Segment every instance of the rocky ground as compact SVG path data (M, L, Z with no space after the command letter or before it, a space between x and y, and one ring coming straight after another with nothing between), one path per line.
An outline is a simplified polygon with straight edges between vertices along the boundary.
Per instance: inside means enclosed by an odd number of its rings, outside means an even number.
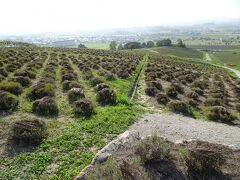
M114 156L118 159L124 158L133 152L129 150L133 148L133 144L147 137L156 135L164 138L166 141L174 144L174 146L179 145L188 144L195 141L199 141L214 144L218 144L227 147L233 151L233 156L229 156L228 161L228 165L225 166L225 170L232 179L236 179L240 177L239 172L239 165L235 159L239 159L240 151L240 132L238 127L231 126L220 123L198 120L188 117L182 116L178 114L168 113L157 113L153 114L148 114L144 115L141 119L130 127L127 131L122 134L116 139L108 144L106 147L99 151L93 160L92 165L101 164L107 160L110 156ZM183 169L185 166L177 164L178 168ZM150 171L156 171L156 168L151 167ZM155 164L154 167L158 168L161 166ZM179 160L175 160L175 164L179 162ZM86 171L89 171L89 166ZM223 175L220 177L224 179ZM93 167L91 165L90 170ZM237 169L233 168L237 166ZM83 173L84 175L85 169Z

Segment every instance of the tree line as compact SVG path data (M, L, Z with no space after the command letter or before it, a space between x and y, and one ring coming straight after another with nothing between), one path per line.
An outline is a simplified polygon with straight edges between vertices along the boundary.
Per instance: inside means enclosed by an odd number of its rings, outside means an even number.
M157 47L166 46L172 46L181 47L185 48L186 47L183 41L180 39L177 40L176 44L172 44L172 41L169 39L162 39L164 40L159 40L155 43L154 41L140 42L136 41L128 42L124 44L117 44L117 42L112 40L109 46L110 50L115 50L113 51L120 50L126 50L130 49L130 50L134 49L147 48Z

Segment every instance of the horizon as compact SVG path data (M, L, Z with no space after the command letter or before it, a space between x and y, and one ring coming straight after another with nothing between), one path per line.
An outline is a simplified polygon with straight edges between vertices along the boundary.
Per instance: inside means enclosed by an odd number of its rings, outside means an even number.
M51 33L71 33L81 31L97 31L105 29L124 29L136 27L167 26L176 26L196 24L203 22L220 22L226 20L240 19L240 13L237 8L240 7L240 2L236 0L214 0L210 2L206 0L194 2L190 0L184 0L180 2L173 0L166 1L149 0L138 1L134 0L129 2L126 1L128 0L118 1L105 0L100 2L96 0L82 1L71 0L67 1L63 0L59 1L54 0L50 2L46 0L34 2L28 0L24 0L19 2L15 0L11 0L1 4L3 8L0 13L1 21L2 26L0 30L0 35L19 35L28 34Z

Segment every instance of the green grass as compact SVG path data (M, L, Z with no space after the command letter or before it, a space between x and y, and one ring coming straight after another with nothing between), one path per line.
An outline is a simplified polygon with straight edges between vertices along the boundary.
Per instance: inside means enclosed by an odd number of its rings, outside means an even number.
M218 63L230 65L236 65L240 64L240 52L226 51L222 51L224 52L217 52L211 53L211 57Z
M95 43L84 43L87 48L94 49L109 49L109 43L93 42Z
M22 153L13 158L2 157L0 158L1 164L1 168L0 179L73 179L86 165L90 164L93 157L97 150L103 147L118 134L123 132L140 114L137 109L130 105L118 104L117 106L99 107L96 110L97 114L88 119L84 118L80 118L76 119L72 122L70 121L67 123L62 131L57 131L56 128L62 128L61 122L56 122L56 120L49 120L49 124L50 130L53 134L47 139L32 153Z
M156 55L165 56L174 56L186 58L201 59L203 58L203 54L199 51L187 48L171 47L156 47L154 48L139 49L133 50L133 51L144 54Z
M240 71L240 64L239 64L235 66L234 65L234 69L235 69Z

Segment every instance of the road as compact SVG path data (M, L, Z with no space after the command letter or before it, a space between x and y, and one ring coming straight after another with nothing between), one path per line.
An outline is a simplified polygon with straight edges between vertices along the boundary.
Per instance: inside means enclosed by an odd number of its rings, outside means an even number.
M137 141L151 135L157 135L162 137L173 143L180 143L185 141L198 140L209 142L211 143L224 145L234 150L240 150L240 134L239 127L226 125L226 124L194 119L193 118L171 113L157 113L153 114L146 114L136 122L126 131L98 152L92 162L94 164L102 162L108 157L112 154L120 151L125 148L131 148L132 144Z

